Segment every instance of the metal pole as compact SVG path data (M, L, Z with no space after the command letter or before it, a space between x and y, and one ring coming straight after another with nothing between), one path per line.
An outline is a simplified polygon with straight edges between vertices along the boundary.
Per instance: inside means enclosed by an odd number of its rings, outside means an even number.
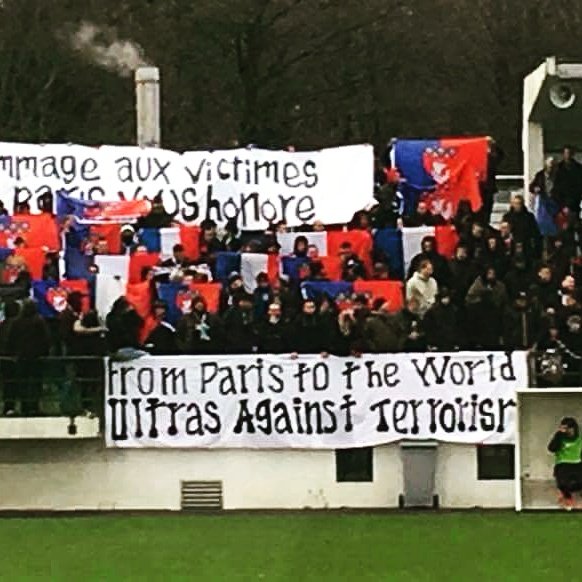
M161 140L160 121L160 95L159 88L160 78L159 69L156 67L140 67L135 72L136 107L137 125L137 144L141 147L160 147Z

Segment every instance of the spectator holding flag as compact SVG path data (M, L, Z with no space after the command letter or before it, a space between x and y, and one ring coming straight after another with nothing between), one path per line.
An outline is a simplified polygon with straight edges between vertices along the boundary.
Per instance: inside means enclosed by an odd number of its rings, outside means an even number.
M433 266L429 259L423 259L419 262L417 270L408 281L406 285L406 296L407 300L414 299L416 303L415 313L422 317L426 312L435 302L438 291L438 286L436 281L433 277Z

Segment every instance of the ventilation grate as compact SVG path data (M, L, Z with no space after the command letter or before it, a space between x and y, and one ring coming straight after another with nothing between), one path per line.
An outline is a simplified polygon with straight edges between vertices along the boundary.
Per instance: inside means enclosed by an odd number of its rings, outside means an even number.
M181 481L181 509L192 511L219 510L223 508L222 481Z

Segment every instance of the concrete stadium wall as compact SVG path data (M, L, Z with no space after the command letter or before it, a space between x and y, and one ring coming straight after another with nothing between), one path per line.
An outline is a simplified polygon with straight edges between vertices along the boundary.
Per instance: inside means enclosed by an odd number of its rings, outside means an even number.
M398 507L398 495L403 493L401 449L397 444L374 449L374 481L369 483L337 483L334 451L165 450L130 450L106 449L101 440L60 440L0 440L0 510L180 510L180 480L218 480L223 481L224 509L381 508ZM455 445L439 445L436 475L436 491L440 496L441 507L454 508L487 507L514 507L514 484L513 480L497 481L477 481L477 451L475 446Z

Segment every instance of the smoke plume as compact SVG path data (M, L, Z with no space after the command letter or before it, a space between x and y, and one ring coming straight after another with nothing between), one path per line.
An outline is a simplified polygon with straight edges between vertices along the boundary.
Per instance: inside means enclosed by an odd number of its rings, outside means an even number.
M123 77L129 77L136 68L148 64L141 46L129 40L120 40L114 31L102 29L92 23L82 22L78 28L71 33L70 38L71 46L89 60L102 67Z

